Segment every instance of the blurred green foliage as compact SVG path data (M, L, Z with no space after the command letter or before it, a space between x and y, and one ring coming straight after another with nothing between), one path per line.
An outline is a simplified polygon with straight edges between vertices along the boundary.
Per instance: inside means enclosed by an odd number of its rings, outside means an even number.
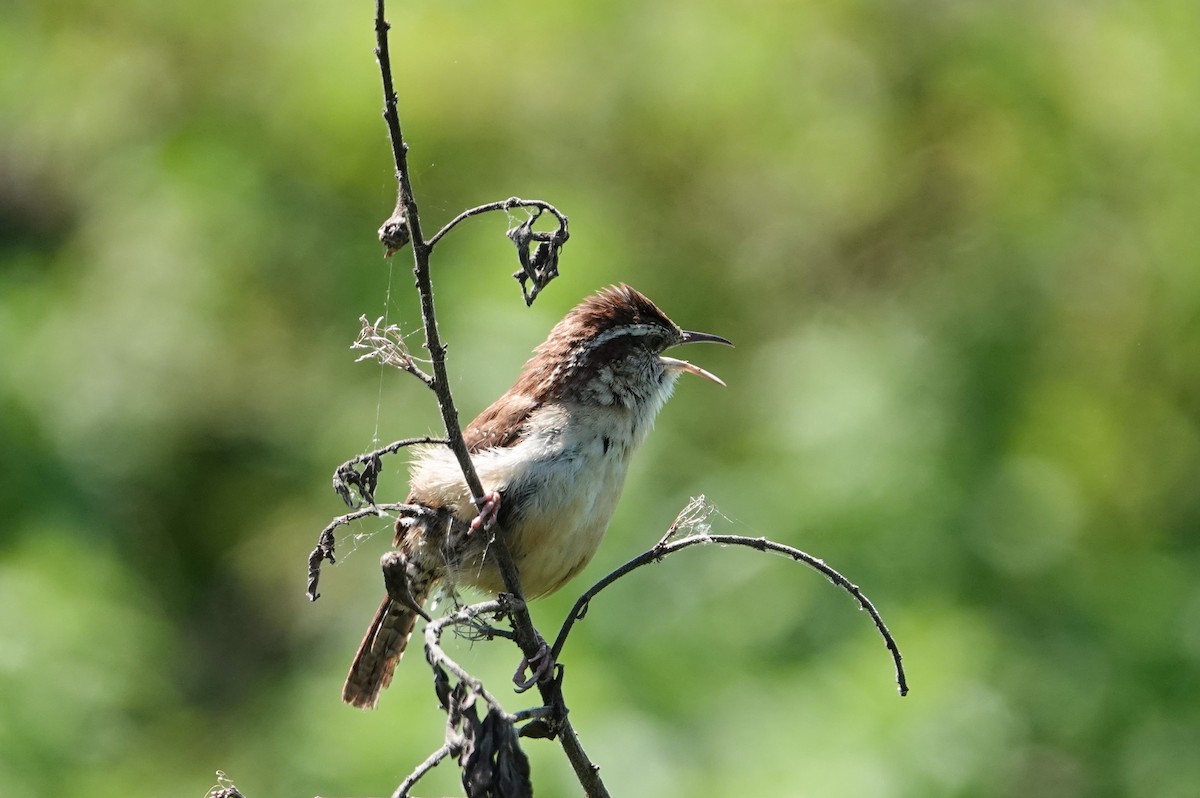
M582 295L619 280L637 285L683 325L730 336L739 348L691 353L730 387L684 382L637 462L609 537L584 577L534 611L551 633L579 589L654 541L691 495L705 493L720 509L714 531L770 536L828 559L875 599L905 652L913 694L897 698L887 655L867 618L821 578L783 560L736 550L692 550L627 579L596 602L565 654L573 719L614 794L669 796L1191 796L1200 793L1200 427L1200 103L1200 8L1191 0L1131 2L594 2L533 5L458 1L394 4L393 57L416 187L431 229L465 207L515 194L551 200L573 219L561 277L529 311L521 303L503 214L471 221L440 249L434 271L460 408L469 418L508 386L532 346ZM328 486L333 466L375 443L438 429L432 398L407 376L352 362L358 315L384 315L415 334L419 324L404 256L383 262L373 233L394 202L368 4L217 0L198 6L131 0L17 0L0 11L0 796L202 795L221 767L251 796L384 795L441 740L442 724L420 657L410 657L373 714L339 705L340 679L382 590L376 564L390 537L382 519L347 532L315 606L303 599L305 557L340 502ZM539 795L578 794L556 745L529 743ZM518 656L506 644L461 646L462 659L500 688ZM425 794L456 793L453 767L432 774ZM402 497L403 466L392 462L379 496Z

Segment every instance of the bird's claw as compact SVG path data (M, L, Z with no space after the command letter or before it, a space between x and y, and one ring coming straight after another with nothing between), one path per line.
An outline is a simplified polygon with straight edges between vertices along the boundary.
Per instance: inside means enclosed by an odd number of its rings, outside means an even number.
M552 674L557 665L550 647L544 640L539 640L539 648L536 654L531 658L523 658L513 676L513 681L516 686L516 693L523 693ZM525 679L525 673L532 668L532 674Z
M501 499L500 494L493 490L485 493L483 497L484 500L482 505L479 509L479 513L471 522L470 527L471 531L475 531L488 528L494 524L497 518L500 507Z

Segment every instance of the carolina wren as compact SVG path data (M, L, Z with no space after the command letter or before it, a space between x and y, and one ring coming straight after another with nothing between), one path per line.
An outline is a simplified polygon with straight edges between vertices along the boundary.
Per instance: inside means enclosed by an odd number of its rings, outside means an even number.
M409 509L395 522L395 551L384 555L382 564L389 589L357 652L343 690L342 700L359 708L373 707L390 680L419 616L429 618L421 607L438 582L470 586L495 594L506 589L494 559L488 556L489 534L478 527L494 518L509 544L527 599L555 592L585 567L595 553L616 506L632 454L644 440L682 372L691 373L723 385L718 378L696 365L661 354L670 347L695 342L731 342L713 334L683 331L642 294L622 284L588 298L562 318L524 366L517 383L464 429L465 442L489 499L484 510L477 510L453 453L443 445L418 449L410 469Z

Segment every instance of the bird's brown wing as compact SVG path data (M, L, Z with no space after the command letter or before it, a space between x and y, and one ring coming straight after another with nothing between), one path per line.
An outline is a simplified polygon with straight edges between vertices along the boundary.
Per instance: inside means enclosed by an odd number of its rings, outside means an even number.
M526 422L533 412L540 407L541 403L528 394L511 392L506 394L477 416L463 431L465 443L469 452L473 453L492 448L503 448L515 445L523 434Z

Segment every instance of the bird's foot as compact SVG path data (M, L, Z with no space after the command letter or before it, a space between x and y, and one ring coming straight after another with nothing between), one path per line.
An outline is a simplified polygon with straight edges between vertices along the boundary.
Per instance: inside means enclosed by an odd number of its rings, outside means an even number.
M513 681L516 686L516 692L520 693L524 692L553 674L557 664L550 647L539 635L539 648L536 654L530 658L523 658L521 662L513 676ZM532 674L526 678L525 673L532 668Z
M475 531L488 528L494 524L497 518L500 507L501 499L500 494L495 490L484 493L484 504L480 507L479 513L471 522L470 527L471 531Z

